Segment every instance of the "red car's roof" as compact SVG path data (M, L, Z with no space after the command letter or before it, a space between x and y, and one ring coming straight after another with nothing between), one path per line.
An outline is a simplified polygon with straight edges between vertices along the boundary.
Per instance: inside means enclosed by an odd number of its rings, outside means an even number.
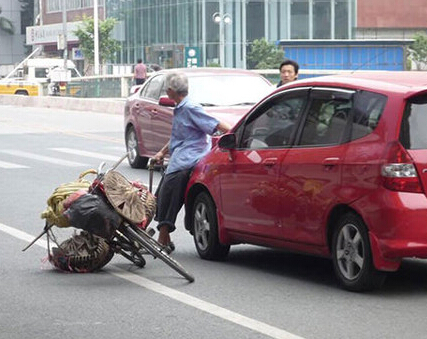
M356 72L339 75L325 76L306 79L291 83L287 87L293 87L298 85L305 84L312 86L321 86L323 85L341 87L357 87L363 89L369 89L379 91L386 91L404 93L409 94L427 90L427 72L407 71L354 71Z

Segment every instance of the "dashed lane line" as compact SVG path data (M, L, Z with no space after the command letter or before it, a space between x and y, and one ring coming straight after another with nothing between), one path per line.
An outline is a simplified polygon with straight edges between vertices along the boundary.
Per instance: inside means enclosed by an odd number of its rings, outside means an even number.
M0 168L11 169L30 168L28 166L16 164L15 163L11 163L2 161L0 161Z
M304 339L304 338L252 318L247 317L219 306L192 296L174 289L168 287L123 269L111 264L107 272L149 290L207 313L246 328L275 339ZM0 223L0 230L16 238L29 242L33 241L34 236L9 226ZM41 239L34 243L43 248L47 249L47 242Z
M94 158L99 159L114 161L120 160L120 156L116 156L105 154L95 152L91 152L82 150L67 148L49 148L52 150L64 153Z
M90 165L83 163L75 162L61 159L50 157L39 155L32 153L16 150L10 149L12 150L0 150L0 152L14 156L26 158L50 163L57 165L60 165L70 167L80 167L84 166L87 167Z

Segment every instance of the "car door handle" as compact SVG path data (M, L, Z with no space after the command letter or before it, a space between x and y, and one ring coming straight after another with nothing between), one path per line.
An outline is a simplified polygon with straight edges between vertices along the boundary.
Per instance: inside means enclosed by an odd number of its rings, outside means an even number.
M338 164L340 159L341 158L335 157L329 157L324 159L322 164L325 166L329 167L330 166L334 166Z
M277 162L277 158L267 158L265 159L264 159L262 163L263 163L263 165L270 167L275 165Z

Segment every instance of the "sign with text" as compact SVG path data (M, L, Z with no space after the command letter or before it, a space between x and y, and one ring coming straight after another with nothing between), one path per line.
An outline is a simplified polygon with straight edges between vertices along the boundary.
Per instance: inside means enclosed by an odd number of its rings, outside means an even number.
M199 67L201 63L200 60L200 48L198 47L185 47L185 63L184 67L189 68L195 68Z
M39 44L57 44L57 40L59 35L63 35L63 24L52 24L50 25L36 26L32 26L26 27L26 44L30 45ZM77 42L78 40L77 36L72 32L78 29L78 25L82 22L67 22L67 42Z

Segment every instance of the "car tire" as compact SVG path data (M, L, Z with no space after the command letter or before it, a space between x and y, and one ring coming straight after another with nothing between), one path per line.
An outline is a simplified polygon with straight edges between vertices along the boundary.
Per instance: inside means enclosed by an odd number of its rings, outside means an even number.
M218 225L216 213L216 207L211 197L205 192L200 192L196 198L192 209L193 235L194 241L198 254L202 259L213 260L222 260L226 258L230 249L230 245L224 245L219 242L218 231Z
M146 168L149 158L147 157L141 157L139 154L138 139L134 128L130 127L126 134L126 149L128 154L127 158L128 158L129 165L133 168Z
M361 217L351 212L342 216L339 220L337 226L334 231L332 243L332 254L334 270L341 286L345 289L356 292L376 289L382 286L386 277L386 273L377 270L374 266L367 228Z

